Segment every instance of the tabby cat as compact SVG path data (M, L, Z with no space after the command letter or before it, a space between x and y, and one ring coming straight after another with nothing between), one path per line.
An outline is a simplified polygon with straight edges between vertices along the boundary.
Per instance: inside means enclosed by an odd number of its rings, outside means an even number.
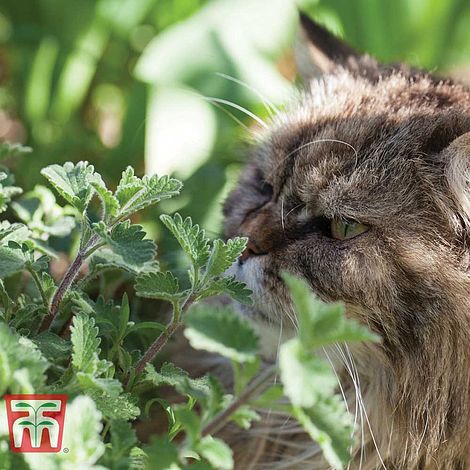
M263 131L239 182L225 203L226 236L244 235L250 238L248 248L232 271L254 291L255 307L243 311L261 327L266 354L275 355L281 327L288 335L292 317L288 294L278 274L282 269L303 277L324 301L344 301L349 316L358 319L380 335L383 342L325 351L336 370L351 411L357 412L357 444L352 453L351 468L426 469L470 469L470 91L463 86L405 66L382 66L370 57L359 54L301 14L304 43L299 49L299 68L308 86L305 92L287 110L274 117L267 130ZM251 430L224 436L237 451L236 460L239 469L258 468L327 469L319 450L294 422L273 412Z

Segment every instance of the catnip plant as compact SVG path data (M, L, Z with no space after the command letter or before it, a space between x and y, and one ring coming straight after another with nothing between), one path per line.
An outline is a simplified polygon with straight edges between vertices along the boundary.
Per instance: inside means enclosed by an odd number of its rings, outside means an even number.
M4 421L0 425L0 469L187 469L232 469L235 465L230 447L216 435L230 422L247 429L260 419L261 412L279 408L294 417L320 446L332 468L346 467L353 442L353 421L336 389L338 384L332 367L315 352L323 348L342 341L376 341L377 337L363 327L345 318L342 304L326 304L317 299L304 281L284 273L298 319L298 334L281 346L278 363L261 365L258 334L248 321L227 307L203 300L224 294L236 302L251 303L250 291L235 279L224 274L245 249L247 239L210 240L198 225L176 213L159 217L186 257L188 268L183 276L162 269L157 259L157 248L141 226L133 222L136 213L181 193L182 182L167 176L136 176L131 166L124 170L115 191L111 191L92 165L82 162L44 167L42 174L64 204L59 204L50 188L41 185L23 195L6 167L0 168L0 210L17 220L0 222L0 389L2 393L66 393L70 402L63 446L68 451L57 454L13 454L9 449ZM222 355L233 365L234 390L225 390L215 376L194 377L164 358L163 349L179 329L194 348ZM167 421L166 432L151 436L145 445L138 441L134 425L147 419L154 405L163 408ZM52 267L58 255L49 243L50 237L64 237L79 233L74 258L59 276ZM154 299L170 306L169 321L141 321L129 298ZM107 288L107 272L123 272L136 288L129 293ZM2 143L0 159L30 152L29 148ZM168 402L161 393L161 386L171 387L181 398L175 403ZM97 279L101 295L92 295L89 286Z

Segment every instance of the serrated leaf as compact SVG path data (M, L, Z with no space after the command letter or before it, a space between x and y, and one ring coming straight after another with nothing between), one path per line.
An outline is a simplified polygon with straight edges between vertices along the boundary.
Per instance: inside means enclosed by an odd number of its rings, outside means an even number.
M147 446L145 450L148 457L147 463L145 468L148 470L179 470L178 453L178 449L167 439L154 437L151 441L149 446Z
M137 276L135 287L137 295L141 297L166 300L172 302L177 300L183 297L184 293L179 291L179 284L177 278L170 272L151 272L149 273L144 273Z
M33 190L28 192L22 197L11 204L11 206L18 218L28 225L34 238L40 240L45 241L51 236L64 237L68 235L76 225L76 217L78 213L76 209L69 205L63 207L57 204L56 199L52 191L47 187L40 185L36 185Z
M19 223L11 223L7 221L2 221L0 224L0 244L7 246L10 241L13 241L19 244L21 244L27 240L29 240L31 236L31 232L27 226L23 224Z
M95 179L94 167L86 162L81 161L76 164L69 162L64 163L62 166L55 164L42 169L41 173L64 199L73 206L77 208L80 212L84 212L90 201L93 195L94 189L91 184Z
M33 340L45 357L56 364L59 364L68 360L71 349L71 343L52 332L47 331L41 333Z
M111 428L111 438L112 452L115 460L119 459L122 456L127 455L131 448L136 444L137 440L136 433L131 424L123 420L112 420L110 430Z
M187 255L189 256L193 264L197 267L201 267L209 260L209 241L205 236L205 232L197 224L193 225L191 218L187 217L184 221L180 215L176 213L173 218L165 214L161 215L160 219L173 235Z
M305 407L312 407L322 397L332 393L337 385L337 380L329 364L304 349L301 343L297 338L293 338L282 345L279 354L279 362L282 380L285 392L293 404Z
M0 213L5 211L7 209L8 205L11 201L12 197L13 197L22 193L22 189L18 187L11 185L8 181L8 176L6 172L0 171Z
M133 225L128 219L126 221L119 223L115 226L109 232L104 222L101 222L93 224L93 229L108 245L123 261L127 265L132 269L137 269L146 263L154 259L156 251L156 247L153 241L148 239L144 239L145 233L140 225Z
M246 285L236 280L234 276L229 278L222 278L211 281L207 287L198 292L198 300L209 297L224 294L228 295L235 300L248 305L252 305L252 299L251 297L252 291L246 287Z
M159 177L157 175L149 176L145 176L141 179L135 176L132 168L128 167L123 173L115 194L115 196L120 205L119 218L126 217L151 205L155 204L164 199L167 199L179 194L182 186L181 182L173 178L167 176Z
M0 394L2 395L8 389L13 393L33 393L38 389L44 387L45 383L45 373L49 364L40 351L33 342L26 338L18 335L8 328L6 324L0 322Z
M94 319L82 313L80 313L74 316L71 328L72 358L72 366L78 371L86 373L93 374L97 371L99 359L98 356L100 352L100 339L98 336L98 327L96 327Z
M351 458L350 450L353 443L353 426L352 417L347 411L342 397L335 395L335 396L324 398L317 402L314 408L306 410L299 407L293 407L293 415L304 428L307 432L320 446L326 459L333 468L340 469L346 467Z
M103 209L103 215L102 219L107 222L108 221L115 216L116 216L120 208L118 200L113 194L110 190L108 190L105 184L100 177L91 182L92 187L94 188L101 201Z
M125 421L132 420L139 416L140 412L139 408L134 402L134 398L128 394L122 394L118 396L112 396L107 393L99 391L98 389L86 389L86 394L91 397L102 414L108 419L127 420Z
M210 394L210 385L207 377L195 379L190 378L187 372L182 369L175 366L171 363L164 363L158 373L151 364L147 364L145 371L145 379L156 386L168 385L174 387L180 394L199 399L203 399Z
M25 264L27 260L24 255L21 249L16 248L12 248L4 246L0 246L0 278L3 279L16 273L21 271L25 268Z
M221 470L233 470L234 464L232 450L220 439L210 436L206 436L201 439L196 448L199 453L214 467Z
M340 303L332 303L330 304L323 302L315 296L306 282L287 273L283 273L283 278L289 288L296 311L299 323L299 337L304 347L312 349L337 342L376 341L380 341L380 337L370 331L365 327L352 320L346 318L344 314L344 305Z
M106 395L110 398L117 398L121 394L123 390L121 382L119 380L111 378L100 378L88 373L77 372L76 377L81 389L85 394L94 396L102 394Z
M257 335L246 319L244 319L228 309L206 305L198 305L194 306L186 315L185 322L187 326L184 333L194 348L218 353L237 362L251 361L255 360L259 340Z
M215 277L225 272L239 257L245 248L248 240L249 239L237 237L233 239L229 239L226 243L221 240L214 240L209 259L207 265L205 274L206 278Z
M91 256L89 264L90 268L90 275L95 275L100 272L107 270L118 269L126 271L135 275L142 272L159 271L159 264L157 260L153 259L140 265L131 265L126 262L122 256L105 247L98 250Z

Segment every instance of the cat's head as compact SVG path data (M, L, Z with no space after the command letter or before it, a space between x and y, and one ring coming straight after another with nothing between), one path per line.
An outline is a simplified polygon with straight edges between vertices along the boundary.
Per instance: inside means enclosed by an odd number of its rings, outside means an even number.
M289 324L289 301L280 273L284 270L304 277L323 300L344 301L351 312L383 336L383 347L390 353L420 350L431 328L446 329L445 321L455 321L441 316L467 284L468 248L470 220L470 93L464 87L403 66L381 66L372 58L360 55L303 15L301 21L305 41L300 50L299 68L306 83L306 89L294 103L274 118L260 138L238 184L225 203L226 236L242 235L249 237L249 247L233 272L254 291L255 307L249 312L262 321Z

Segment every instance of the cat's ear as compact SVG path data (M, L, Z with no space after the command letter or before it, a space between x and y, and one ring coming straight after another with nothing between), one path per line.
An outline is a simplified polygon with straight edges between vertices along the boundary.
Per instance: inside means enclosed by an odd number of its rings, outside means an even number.
M335 36L323 27L313 21L304 12L299 12L300 18L300 37L295 48L295 52L297 67L302 78L307 82L325 73L330 73L340 68L353 72L354 74L372 78L377 78L379 67L376 61L369 56L360 54L343 41Z
M451 192L452 197L458 207L460 218L464 223L466 231L470 231L470 131L453 140L451 144L442 151L441 155L442 159L445 163L446 180Z

